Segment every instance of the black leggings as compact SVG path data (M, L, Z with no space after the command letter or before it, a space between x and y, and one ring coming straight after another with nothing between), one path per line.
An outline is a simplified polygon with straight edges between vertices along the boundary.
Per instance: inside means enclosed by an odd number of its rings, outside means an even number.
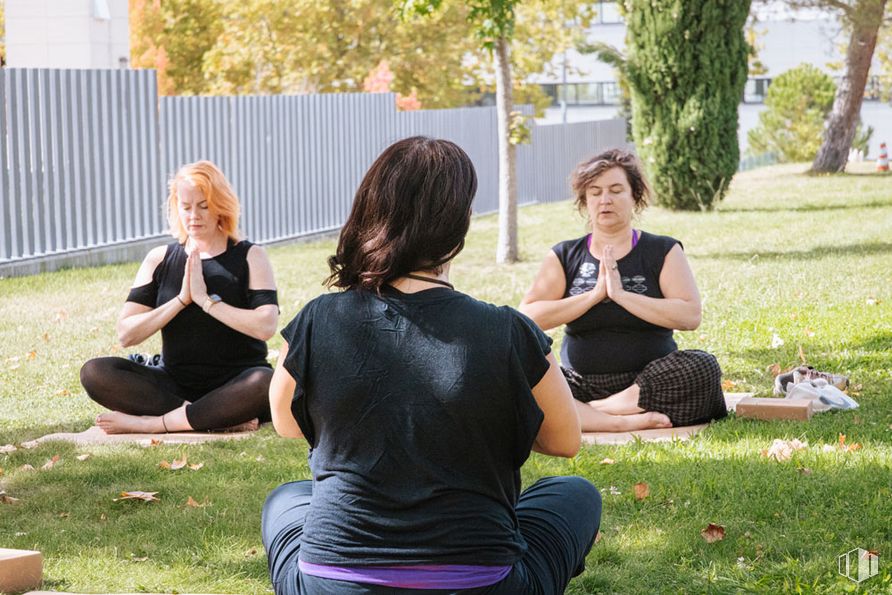
M585 478L571 477L545 477L521 493L516 509L519 528L528 547L522 558L514 564L507 577L493 585L460 591L469 595L558 595L564 592L570 580L584 571L586 557L592 547L600 524L601 498L597 489ZM267 553L270 576L276 595L446 595L457 591L442 589L404 589L315 577L299 572L298 561L306 518L309 511L313 487L312 481L299 481L281 485L270 493L263 507L261 520L262 540ZM369 535L369 543L374 543L374 536Z
M222 385L204 394L196 394L177 384L163 368L149 367L118 357L101 357L87 361L81 369L81 383L92 400L111 410L133 415L148 415L159 416L178 408L187 402L186 415L190 425L196 430L222 429L257 418L262 422L270 420L268 392L273 371L267 367L259 366L246 369Z

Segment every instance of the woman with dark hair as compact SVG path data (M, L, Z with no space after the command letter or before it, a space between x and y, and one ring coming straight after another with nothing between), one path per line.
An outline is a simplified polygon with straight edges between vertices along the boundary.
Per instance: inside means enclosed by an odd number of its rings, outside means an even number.
M672 330L694 330L701 324L701 303L697 286L679 240L640 231L632 226L634 216L646 207L649 190L637 159L630 152L610 149L579 164L571 177L577 208L588 215L591 232L579 238L558 243L546 256L533 285L521 302L520 309L545 330L566 325L561 357L563 370L575 397L583 431L623 431L695 424L727 416L718 361L710 354L697 350L677 350Z
M124 347L137 345L160 331L162 338L161 365L146 365L121 357L102 357L89 360L81 369L81 382L90 398L111 411L98 415L96 424L108 433L160 433L191 430L256 429L260 420L269 420L268 389L273 370L266 361L267 341L275 332L278 319L277 294L271 266L264 249L238 237L239 201L222 171L208 160L182 166L170 181L166 212L175 241L150 251L138 271L117 324L118 338Z
M580 447L579 422L570 391L550 351L550 340L528 319L513 309L480 302L455 290L448 280L451 260L461 251L470 221L477 176L467 154L451 142L414 136L393 144L380 155L362 180L330 266L329 284L342 290L313 299L282 332L285 341L270 389L271 414L277 432L286 437L305 437L311 447L310 465L313 479L284 484L271 492L263 508L262 533L276 594L313 593L562 593L571 578L582 571L600 522L600 494L588 481L577 477L544 478L521 493L519 470L532 451L572 458Z

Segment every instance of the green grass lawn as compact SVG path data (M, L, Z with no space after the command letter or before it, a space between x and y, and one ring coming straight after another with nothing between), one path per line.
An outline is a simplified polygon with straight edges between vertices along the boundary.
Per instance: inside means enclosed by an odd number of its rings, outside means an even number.
M595 483L603 494L602 539L589 556L586 572L572 583L568 593L892 592L892 191L892 176L860 174L814 177L803 175L804 166L775 166L738 175L725 202L712 213L674 213L652 207L639 227L683 240L705 302L701 329L676 335L681 348L702 348L717 355L731 389L770 395L772 363L789 368L804 356L811 365L850 375L859 411L821 414L808 423L726 419L687 442L585 447L573 461L534 455L523 469L525 485L546 474L581 474ZM230 593L271 593L259 533L260 508L267 493L281 482L308 477L305 444L281 439L267 427L245 441L190 446L76 448L59 442L0 456L0 488L21 502L0 505L0 547L42 550L45 557L45 589L94 592L124 591ZM118 353L113 324L138 265L132 264L0 280L0 444L19 443L53 431L85 430L98 411L79 386L78 368L89 357ZM512 266L495 266L496 217L476 218L466 248L452 267L456 288L497 304L517 305L551 244L583 233L583 223L568 202L524 208L519 212L523 262ZM334 240L271 249L282 305L281 327L320 291ZM858 586L837 574L837 556L858 546L880 552L880 574ZM799 438L809 446L780 463L759 455L776 438ZM112 501L123 490L157 491L161 502ZM204 466L198 471L161 469L158 462L183 456ZM725 526L723 541L707 543L699 532L710 523ZM849 452L821 447L837 444L840 433L863 448ZM633 484L647 482L650 496L636 501ZM56 454L61 459L50 471L39 468ZM158 351L157 337L140 350ZM185 506L189 496L204 506Z

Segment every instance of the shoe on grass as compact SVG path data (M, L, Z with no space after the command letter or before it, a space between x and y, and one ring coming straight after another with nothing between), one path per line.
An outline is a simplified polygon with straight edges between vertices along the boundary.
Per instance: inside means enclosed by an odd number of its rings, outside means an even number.
M810 366L800 366L788 372L780 374L775 377L775 381L773 394L779 396L788 394L792 385L796 385L800 383L819 379L824 381L843 392L848 387L849 381L848 377L841 375L818 371Z

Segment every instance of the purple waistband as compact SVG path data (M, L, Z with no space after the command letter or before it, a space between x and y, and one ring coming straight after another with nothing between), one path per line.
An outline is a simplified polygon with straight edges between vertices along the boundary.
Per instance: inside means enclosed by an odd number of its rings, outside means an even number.
M400 588L425 589L465 589L482 587L494 584L505 578L511 570L512 566L433 565L403 566L367 566L345 567L314 564L298 560L299 568L302 573L322 578Z

